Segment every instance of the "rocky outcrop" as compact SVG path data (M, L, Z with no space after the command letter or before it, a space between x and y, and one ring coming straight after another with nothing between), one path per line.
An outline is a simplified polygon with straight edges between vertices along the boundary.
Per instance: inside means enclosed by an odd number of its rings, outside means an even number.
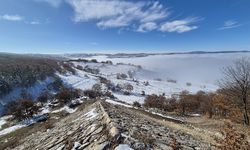
M55 150L56 149L82 149L91 150L116 149L121 144L125 144L134 149L157 149L165 150L172 149L175 147L181 149L211 149L210 145L206 143L196 139L190 135L183 133L179 131L175 131L152 120L150 116L148 117L142 116L140 112L133 108L129 108L122 106L115 105L102 101L98 101L83 110L79 110L62 119L55 124L55 127L45 132L40 131L28 136L21 141L22 144L14 148L23 150L36 149L40 150L47 149Z
M164 125L155 122L155 118L146 115L149 113L143 114L142 110L141 112L133 108L128 108L118 105L114 105L103 103L102 104L112 121L116 124L118 129L120 133L123 138L123 142L129 145L135 149L160 149L165 150L172 149L175 147L181 149L189 150L200 149L213 149L211 145L200 140L196 139L190 135L177 130L174 130Z
M31 135L22 140L22 144L14 149L21 149L25 150L30 149L34 150L35 149L49 149L53 150L64 149L85 149L94 150L92 149L100 150L112 146L111 140L117 137L118 130L114 128L110 119L105 112L102 111L101 106L99 102L98 102L82 111L78 111L74 113L63 119L55 124L55 127L45 132L38 132Z

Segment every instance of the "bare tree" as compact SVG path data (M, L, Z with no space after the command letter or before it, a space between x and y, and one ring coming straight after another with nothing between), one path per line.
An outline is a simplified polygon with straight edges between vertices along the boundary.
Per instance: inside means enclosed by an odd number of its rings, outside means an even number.
M224 72L223 70L224 75L224 79L222 79L219 83L219 84L222 89L228 96L232 98L233 102L235 102L238 104L244 115L244 123L249 126L249 122L248 109L247 107L249 98L250 90L250 61L249 59L244 57L235 61L234 65L224 68Z
M95 83L92 87L92 91L93 90L97 92L101 92L102 90L101 84L96 83L96 85Z
M125 92L123 92L127 95L128 95L132 92L130 91L133 91L133 86L131 84L127 83L128 84L124 84Z

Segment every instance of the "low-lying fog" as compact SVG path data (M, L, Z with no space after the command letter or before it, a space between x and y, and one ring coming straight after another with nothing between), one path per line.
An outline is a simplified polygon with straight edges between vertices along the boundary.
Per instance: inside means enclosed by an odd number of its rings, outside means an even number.
M118 63L120 62L128 64L129 63L137 65L141 65L147 71L142 71L140 74L150 78L173 79L178 81L176 82L188 82L201 84L199 83L205 83L216 84L219 79L222 78L222 68L231 65L235 60L246 56L250 57L250 53L229 53L227 54L223 53L220 54L186 54L164 55L155 55L144 57L120 58L108 58L105 56L96 56L92 57L99 61L110 60L114 63Z

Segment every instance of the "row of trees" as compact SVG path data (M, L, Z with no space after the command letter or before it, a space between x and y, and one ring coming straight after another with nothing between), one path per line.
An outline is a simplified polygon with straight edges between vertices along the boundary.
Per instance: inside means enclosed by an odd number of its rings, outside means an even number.
M223 93L220 91L218 91L214 93L206 93L202 91L200 91L194 94L192 94L186 91L182 91L179 95L173 95L171 98L167 98L163 95L151 95L147 96L144 102L144 107L151 108L157 108L164 111L172 112L176 112L181 115L201 114L208 116L210 118L227 118L231 119L235 121L240 121L239 114L241 114L240 109L236 104L229 100L227 96Z

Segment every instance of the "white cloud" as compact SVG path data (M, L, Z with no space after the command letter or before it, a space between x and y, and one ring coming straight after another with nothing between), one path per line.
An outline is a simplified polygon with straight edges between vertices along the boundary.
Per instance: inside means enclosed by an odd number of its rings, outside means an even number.
M41 23L38 21L31 21L30 24L33 25L37 25Z
M134 22L139 23L153 22L158 20L165 19L170 13L167 9L162 6L159 2L155 2L149 1L151 2L141 1L137 2L120 0L66 0L71 5L75 12L74 21L77 22L95 21L98 27L102 28L123 27L128 26L134 23Z
M187 19L179 20L169 21L162 24L159 30L163 32L173 32L182 33L197 29L198 27L199 26L191 25L194 23L200 20L199 18L185 18Z
M156 23L154 22L146 22L148 23L144 23L139 26L137 30L139 32L145 32L154 30L158 27Z
M41 2L46 2L50 4L51 6L55 7L59 7L60 5L63 1L64 0L36 0L34 1Z
M22 21L24 18L22 16L18 15L10 15L6 14L1 16L0 14L0 19L10 21Z
M153 1L117 0L34 0L41 2L46 2L55 7L58 7L61 3L65 2L70 5L73 9L74 13L73 21L77 23L82 22L94 22L98 27L102 29L113 28L119 28L119 32L126 28L126 30L135 30L139 32L159 31L164 32L174 32L181 33L190 31L198 28L198 26L192 24L196 22L198 18L191 18L180 20L166 21L167 17L172 13L164 6L157 0Z
M223 27L220 27L219 30L222 30L234 28L241 26L242 25L237 22L238 21L232 20L227 20L226 22L225 20Z

